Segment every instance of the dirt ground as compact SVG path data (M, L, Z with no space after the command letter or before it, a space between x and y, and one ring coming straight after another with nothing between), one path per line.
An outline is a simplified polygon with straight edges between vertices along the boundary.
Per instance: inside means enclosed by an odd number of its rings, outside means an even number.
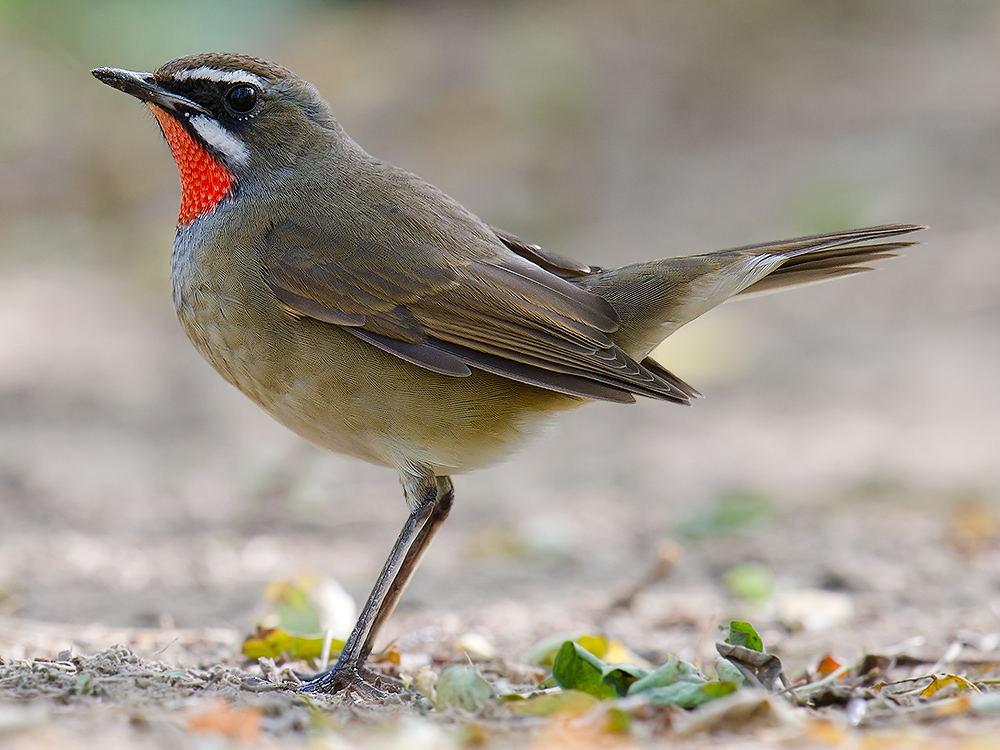
M107 123L122 154L96 145L89 162L60 161L78 185L117 196L103 213L83 200L53 216L27 200L0 212L4 255L0 280L0 747L86 747L601 747L641 744L693 747L1000 747L1000 712L988 689L1000 676L1000 190L1000 17L990 3L960 3L947 19L923 2L914 13L872 13L845 2L843 17L815 18L772 3L770 20L659 12L639 3L614 33L641 35L643 44L611 46L600 4L488 18L374 12L324 16L305 47L264 49L317 83L363 145L436 181L482 216L559 252L604 265L773 239L838 223L926 222L925 242L876 274L724 306L670 340L658 358L706 395L689 409L654 403L580 408L504 465L456 479L457 505L383 633L409 669L473 659L493 683L527 684L536 674L523 660L530 647L558 633L606 632L655 665L675 655L711 667L720 624L750 619L791 676L813 669L827 653L846 663L871 653L896 657L885 679L941 674L968 675L987 697L977 702L914 700L889 706L796 708L778 698L753 705L755 719L701 726L683 712L639 717L625 735L597 731L585 722L434 711L421 699L373 707L274 688L282 673L240 657L240 643L255 627L268 583L311 575L363 601L406 514L393 473L317 451L270 421L201 362L174 320L165 278L176 189L168 154L144 112L95 88L75 138L98 140L96 122ZM450 81L456 65L476 59L489 80L490 22L530 42L532 25L552 30L572 19L565 40L605 76L593 97L619 98L615 117L592 112L600 127L559 140L560 128L495 133L482 124L498 112ZM322 38L349 39L354 32L408 39L426 36L420 65L433 106L424 112L377 77L362 93L322 67ZM406 57L400 52L368 75L407 83ZM8 27L3 62L26 71L27 49ZM749 571L770 588L758 597L741 596L737 574ZM669 576L640 585L665 549L672 558ZM329 54L371 62L359 45ZM437 54L435 33L465 42ZM500 139L499 154L480 155L475 144ZM118 164L150 164L146 182ZM81 55L75 65L129 64ZM21 163L10 156L4 174L20 176ZM566 58L542 61L565 76ZM635 586L630 607L612 605ZM573 162L588 152L592 171ZM381 109L398 94L400 111Z

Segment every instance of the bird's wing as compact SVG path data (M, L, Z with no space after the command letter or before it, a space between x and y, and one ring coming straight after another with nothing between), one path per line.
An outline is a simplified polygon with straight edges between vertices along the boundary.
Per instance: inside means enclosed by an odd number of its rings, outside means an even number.
M582 276L602 270L598 267L587 265L543 249L539 245L525 241L516 236L491 226L489 228L503 244L513 252L548 271L562 278L573 278Z
M611 338L620 321L612 307L602 298L566 280L528 259L541 251L509 235L484 238L473 231L458 240L475 248L475 253L449 253L425 235L425 241L356 240L359 234L324 220L302 218L285 220L264 234L264 282L290 312L338 325L364 340L421 367L450 376L469 375L471 366L547 389L593 399L630 402L634 394L685 403L690 395L668 379L630 358ZM566 259L540 254L544 261L569 275L587 273L589 269ZM521 253L511 252L510 243L520 243ZM369 237L389 236L375 230Z

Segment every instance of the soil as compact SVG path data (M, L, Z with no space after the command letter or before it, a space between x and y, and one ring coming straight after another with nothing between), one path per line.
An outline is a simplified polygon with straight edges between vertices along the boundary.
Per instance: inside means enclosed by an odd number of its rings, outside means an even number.
M757 126L724 125L699 91L688 92L713 127L679 124L667 157L616 160L612 176L641 174L642 196L595 192L595 216L575 231L549 233L549 249L607 266L661 253L668 230L670 250L694 252L797 233L776 206L809 188L795 170L855 176L871 204L851 215L851 223L927 222L924 243L878 273L724 306L674 337L658 358L706 395L688 409L648 402L626 407L598 403L565 415L551 431L501 466L456 479L457 503L379 642L395 645L404 672L472 659L493 684L528 686L539 674L523 662L531 646L560 633L605 632L654 665L676 655L711 669L722 623L750 619L791 677L814 671L827 653L847 665L869 654L887 656L884 680L960 673L976 683L985 697L1000 674L1000 358L999 85L994 79L996 14L971 3L980 22L946 27L910 18L892 40L800 28L763 37L776 59L749 79L780 78L769 106L732 95L736 114ZM0 297L0 746L15 748L227 746L293 747L612 746L636 742L686 747L835 746L939 747L1000 745L1000 710L988 700L902 698L854 703L832 691L824 707L794 708L782 698L755 699L736 724L678 711L639 713L627 735L610 734L579 716L574 721L436 711L420 696L373 706L342 697L303 697L292 684L316 665L252 663L239 649L261 615L268 583L302 578L337 583L362 602L406 514L397 480L391 472L322 453L272 423L200 361L174 320L165 279L105 257L84 262L5 262ZM460 173L448 188L483 215L511 213L502 199L482 207ZM165 269L171 209L154 219L158 261ZM842 80L825 71L847 60L856 74ZM330 596L332 612L349 622L342 596ZM505 179L536 178L528 164ZM636 124L620 122L618 149ZM809 39L823 39L813 58L803 52ZM374 140L392 138L373 123ZM748 595L745 580L765 589Z

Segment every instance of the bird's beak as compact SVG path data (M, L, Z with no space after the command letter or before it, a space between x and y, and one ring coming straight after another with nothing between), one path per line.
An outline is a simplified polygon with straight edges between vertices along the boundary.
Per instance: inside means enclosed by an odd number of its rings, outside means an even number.
M168 91L158 84L155 77L152 73L130 71L105 67L93 69L92 73L99 81L148 103L154 104L174 114L179 114L184 111L209 115L208 111L194 101Z

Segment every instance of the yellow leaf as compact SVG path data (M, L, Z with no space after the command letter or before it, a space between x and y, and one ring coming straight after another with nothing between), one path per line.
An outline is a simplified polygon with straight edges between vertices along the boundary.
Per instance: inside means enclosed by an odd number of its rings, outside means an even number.
M652 664L626 647L622 641L615 639L611 639L607 644L607 648L605 654L602 658L607 664L629 664L641 667L652 668Z
M653 665L630 650L618 639L608 639L605 635L598 633L588 633L582 634L578 632L557 635L546 639L534 647L524 658L527 663L551 667L555 657L562 645L568 640L574 641L590 653L609 664L629 664L649 668Z
M292 646L292 637L278 628L263 628L258 626L256 632L245 639L241 651L249 658L255 660L262 657L275 658L290 650Z
M608 664L629 664L648 668L652 666L649 662L633 652L621 641L617 639L609 639L604 634L582 635L575 640L579 645Z
M577 643L589 652L600 659L604 659L608 649L608 642L605 636L600 634L594 635L583 635L575 639Z
M946 695L950 696L967 689L971 689L978 694L979 690L970 682L961 676L951 674L934 675L932 681L919 695L924 698L930 698L950 687ZM942 698L947 696L942 695L937 697Z
M318 658L322 654L323 636L311 637L294 636L279 628L266 628L258 627L257 631L245 639L242 648L242 653L251 659L266 657L276 659L295 659L310 660ZM331 645L331 653L335 655L343 648L344 642L333 638Z

